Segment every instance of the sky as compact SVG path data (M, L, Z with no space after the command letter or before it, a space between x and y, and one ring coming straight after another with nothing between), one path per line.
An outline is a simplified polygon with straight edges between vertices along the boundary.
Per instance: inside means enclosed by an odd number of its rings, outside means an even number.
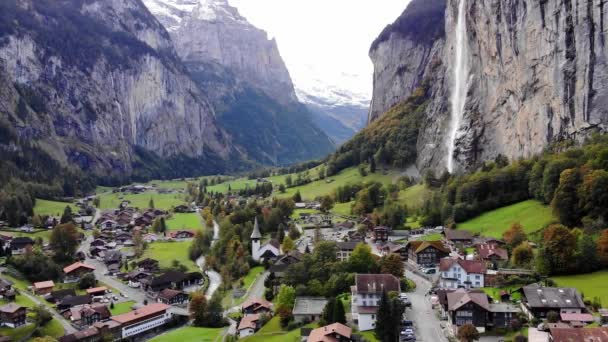
M255 26L268 32L270 38L276 38L282 57L286 63L297 88L320 87L319 83L341 88L370 99L373 85L373 66L368 56L369 47L385 26L391 23L403 12L410 0L229 0L230 4L238 8L240 13Z

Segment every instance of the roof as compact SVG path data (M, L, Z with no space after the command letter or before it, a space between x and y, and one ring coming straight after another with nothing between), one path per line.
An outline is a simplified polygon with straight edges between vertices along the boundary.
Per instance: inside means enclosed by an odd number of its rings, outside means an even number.
M163 289L158 295L159 298L163 299L170 300L181 294L184 294L184 292L176 290L170 289Z
M323 297L296 297L294 306L293 311L293 315L313 315L322 313L328 301Z
M104 292L108 290L108 288L104 286L100 287L92 288L86 290L86 293L89 294L100 292Z
M355 241L347 241L345 242L337 242L336 244L338 249L341 250L354 250L356 246L360 243L364 243L363 242Z
M275 239L271 239L266 245L270 245L274 247L278 250L280 250L280 246L281 246L279 241Z
M156 315L161 313L165 311L171 307L165 304L159 303L153 303L133 311L123 314L111 317L111 319L115 321L120 323L125 324L143 317L148 317Z
M56 300L60 300L67 296L76 296L76 293L74 289L61 289L63 290L52 291L50 296Z
M594 328L587 328L583 329L573 328L551 328L550 333L552 337L554 342L568 342L591 341L608 341L608 327L598 327Z
M407 245L407 246L411 246L414 250L414 253L418 253L421 252L431 246L436 249L447 254L451 253L450 252L448 248L444 246L444 244L440 241L409 241Z
M52 287L54 287L54 282L51 280L47 281L37 282L33 284L33 285L35 289L44 289Z
M469 231L462 229L445 229L444 232L446 239L451 240L472 240L473 238L473 234Z
M521 312L521 310L519 306L512 305L507 303L497 303L499 304L490 303L488 308L490 312L497 313L517 313Z
M531 308L580 308L584 310L585 306L581 296L576 289L572 288L542 287L537 284L534 284L523 287L524 294L527 304Z
M442 272L447 271L454 266L453 265L457 264L468 273L479 274L485 274L486 270L485 263L481 261L465 260L458 258L444 258L440 260L439 270Z
M0 312L12 314L21 309L25 309L26 308L13 302L10 303L0 307Z
M311 331L307 341L310 342L335 342L340 340L333 336L337 335L341 336L346 339L350 339L352 334L352 330L351 328L340 323L335 323L330 325L318 328Z
M254 329L258 328L256 322L259 320L260 316L259 314L249 314L251 315L247 315L242 318L237 330L247 329L249 328Z
M586 313L561 313L561 320L565 322L571 322L575 321L580 322L593 322L594 318L592 314Z
M262 237L259 227L257 216L255 219L253 231L251 237L251 239L261 239Z
M78 331L72 334L65 335L59 338L59 342L73 342L83 340L95 336L99 334L99 330L98 329L94 327L90 327L90 328L84 330Z
M91 302L91 297L88 295L82 295L80 296L67 296L63 298L60 304L62 306L75 306L79 305L90 304Z
M31 244L33 245L35 243L31 238L27 237L16 237L11 240L11 245L24 244Z
M154 278L151 283L152 286L165 284L168 283L179 283L186 280L193 280L202 278L202 273L198 272L185 273L173 270L170 270L157 277Z
M389 292L393 291L400 292L400 282L398 278L390 274L357 274L355 277L355 284L357 293L380 293L384 291Z
M489 304L488 299L486 294L482 292L470 292L464 289L459 289L455 291L447 294L448 306L448 310L451 311L457 310L464 305L472 302L476 304L486 310L489 310Z
M506 249L494 247L497 245L487 244L481 244L476 247L477 252L482 259L487 259L493 255L494 255L498 257L502 260L508 260L508 252Z
M95 313L99 313L102 319L106 319L110 317L111 313L108 307L102 304L95 304L91 305L88 304L84 305L70 308L71 319L75 321L80 320L83 316L88 317L94 315Z
M85 264L81 262L77 262L63 268L64 273L68 274L80 268L86 268L91 270L95 270L95 267L90 265Z
M260 308L265 308L270 310L273 304L269 302L263 299L262 299L255 297L251 297L251 298L246 301L246 302L242 304L241 308L246 309L252 307L254 311Z
M398 244L388 241L382 248L382 250L387 251L391 253L394 253L404 248L406 246L402 244Z

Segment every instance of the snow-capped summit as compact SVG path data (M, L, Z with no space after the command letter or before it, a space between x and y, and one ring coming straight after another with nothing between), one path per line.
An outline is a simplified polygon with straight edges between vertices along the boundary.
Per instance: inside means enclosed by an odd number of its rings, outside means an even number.
M239 14L238 10L234 7L230 6L227 0L142 0L151 13L156 16L169 32L179 29L182 24L183 20L191 15L199 20L210 21L231 21L243 24L247 24L246 19Z

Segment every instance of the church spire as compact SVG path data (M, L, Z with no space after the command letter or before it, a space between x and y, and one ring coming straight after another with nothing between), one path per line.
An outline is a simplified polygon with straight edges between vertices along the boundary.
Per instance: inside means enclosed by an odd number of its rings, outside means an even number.
M252 240L257 239L259 239L258 240L262 238L262 236L260 232L257 216L255 219L254 228L251 237Z

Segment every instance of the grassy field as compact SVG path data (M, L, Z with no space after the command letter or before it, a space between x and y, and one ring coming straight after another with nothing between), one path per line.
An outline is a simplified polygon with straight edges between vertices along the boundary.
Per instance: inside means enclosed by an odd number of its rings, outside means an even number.
M443 236L442 234L438 233L435 233L431 234L425 235L415 240L424 241L435 241L442 240Z
M516 286L510 286L508 287L498 288L490 287L486 288L482 288L482 289L487 295L491 297L496 301L500 301L500 295L501 291L506 291L511 294L511 299L514 300L520 300L521 298L521 293L519 292L514 292L520 287Z
M331 211L332 212L336 214L348 216L352 216L351 209L351 208L354 202L349 202L345 203L336 203Z
M246 337L240 340L244 342L299 342L301 338L300 328L288 332L281 329L279 322L279 316L273 318L255 334L251 336ZM316 323L312 323L304 327L312 328L316 327Z
M514 223L518 222L523 226L526 233L533 233L543 228L555 220L550 208L537 201L531 200L526 201L491 211L468 221L462 223L458 223L458 228L463 229L486 236L500 238L505 231Z
M254 188L256 184L256 180L250 180L246 178L241 178L233 180L212 186L207 187L207 192L215 192L224 193L228 192L229 186L232 191L239 190L243 190L247 188Z
M361 335L369 342L381 342L376 338L375 333L372 329L372 331L367 331L358 333Z
M189 272L199 271L199 269L194 262L189 259L188 252L191 242L189 241L181 241L179 242L157 242L149 244L142 258L142 259L151 258L158 260L161 268L166 268L171 267L173 260L177 260L187 267Z
M56 319L53 319L46 325L41 329L41 334L44 336L50 336L56 338L58 338L64 335L64 329L60 322Z
M604 270L593 273L587 274L565 276L551 277L560 287L573 287L578 289L584 295L586 299L592 299L595 297L599 297L604 306L608 306L608 270Z
M34 240L39 237L42 237L44 241L49 241L49 238L52 232L51 230L43 230L35 232L30 233L24 232L18 232L12 231L0 230L0 234L15 237L29 237Z
M40 199L36 199L34 210L34 213L39 215L58 216L62 215L66 206L71 206L73 212L78 212L77 207L74 206L73 203L65 202L52 201Z
M148 208L150 199L153 199L155 207L156 208L167 210L173 207L184 203L183 194L160 194L154 191L137 194L107 193L99 196L100 200L100 209L113 209L118 207L123 200L127 200L131 201L131 206L138 208Z
M264 272L264 267L262 266L258 266L251 269L250 270L247 275L243 278L244 286L242 286L246 289L249 289L257 278L258 278L258 276Z
M202 218L198 213L177 213L172 215L171 219L167 220L166 223L169 230L198 230L203 229Z
M110 309L111 313L113 316L123 314L132 311L131 307L135 304L135 301L126 301L128 302L116 303L114 305L114 309Z
M224 328L208 328L186 327L182 327L184 328L177 329L170 332L156 337L150 340L150 342L171 342L175 341L186 342L208 342L221 341L221 335Z
M319 213L319 211L314 209L295 209L292 215L291 214L291 218L296 220L300 219L300 215L301 213L304 214L306 213L311 214Z
M423 184L419 184L410 187L406 189L399 192L399 202L406 205L409 210L416 210L422 208L427 198L431 195L431 191Z

